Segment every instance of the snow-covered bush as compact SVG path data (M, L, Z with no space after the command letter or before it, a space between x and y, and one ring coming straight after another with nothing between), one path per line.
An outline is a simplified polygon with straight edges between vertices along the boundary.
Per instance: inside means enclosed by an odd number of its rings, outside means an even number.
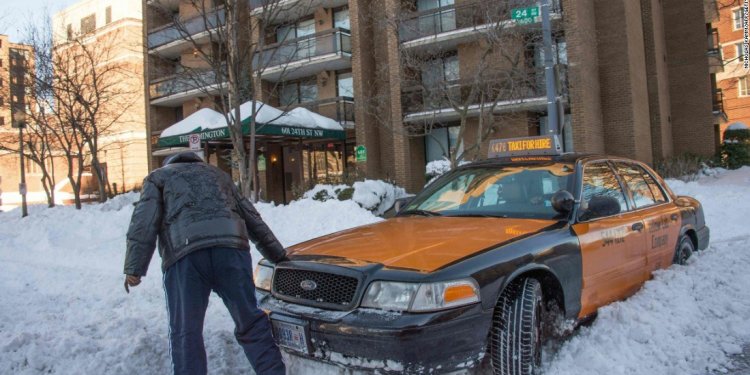
M320 201L326 201L336 199L341 201L352 200L362 207L372 212L377 215L381 215L391 207L397 199L407 195L404 189L383 181L377 180L365 180L356 182L352 186L346 185L330 185L320 184L305 193L302 199L310 199Z
M426 170L425 174L427 182L426 186L430 184L439 177L444 174L452 170L450 160L443 158L445 159L430 161L426 166ZM464 161L460 161L458 166L464 165L470 162Z
M724 142L721 149L722 163L727 169L737 169L746 165L750 165L750 129L744 128L733 128L729 127L724 134Z

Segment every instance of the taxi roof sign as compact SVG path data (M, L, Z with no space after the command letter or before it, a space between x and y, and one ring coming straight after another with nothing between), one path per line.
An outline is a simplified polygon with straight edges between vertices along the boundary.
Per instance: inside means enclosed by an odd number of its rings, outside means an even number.
M488 157L493 158L519 156L548 156L559 155L563 152L559 139L556 135L549 135L547 136L541 136L503 139L499 139L490 141L489 148Z

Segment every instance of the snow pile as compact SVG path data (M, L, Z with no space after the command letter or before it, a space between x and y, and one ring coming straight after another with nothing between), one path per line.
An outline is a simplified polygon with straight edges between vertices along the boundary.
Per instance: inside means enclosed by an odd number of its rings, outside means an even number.
M85 206L81 212L69 207L31 207L31 216L22 220L17 210L0 214L0 302L0 374L162 374L170 372L167 336L167 320L159 269L160 259L155 255L148 275L130 295L124 294L122 270L126 232L136 194L128 194L103 205ZM674 191L701 199L712 234L711 248L694 256L688 266L675 266L660 272L633 298L602 308L597 321L563 342L555 353L545 353L544 364L548 375L639 374L669 375L721 373L732 369L731 358L750 342L750 238L746 215L750 210L750 166L692 182L668 181ZM342 229L380 220L353 201L303 199L285 206L259 204L257 208L285 246ZM211 296L204 332L210 374L253 373L233 335L234 326L219 297ZM289 364L290 374L338 374L339 368L293 359ZM378 192L378 184L364 184L363 191ZM260 256L253 250L254 262Z
M695 182L668 180L669 185L676 193L696 197L705 207L707 223L712 231L711 245L707 251L696 254L687 266L674 266L667 270L657 272L653 280L648 282L639 293L627 300L600 309L598 318L591 327L584 328L575 336L563 344L559 351L545 361L548 374L565 375L612 374L705 374L716 371L725 372L732 369L730 357L742 352L742 347L750 342L750 292L747 288L750 282L750 231L746 220L750 207L750 166L739 170L721 173L714 177L705 177Z
M334 120L314 113L304 108L296 108L286 112L259 101L255 101L256 122L260 124L290 126L308 128L313 128L335 130L343 130L342 126ZM240 116L242 121L245 121L252 116L253 110L253 101L248 101L240 106ZM223 120L215 126L222 127L226 127L226 121ZM233 112L228 115L233 116Z
M160 257L155 255L143 283L128 294L124 292L122 271L125 249L125 235L138 194L128 194L101 205L86 205L80 212L71 207L46 208L32 205L29 218L21 219L18 210L0 213L0 300L3 306L0 310L0 374L171 374L164 293L161 284ZM258 210L283 244L287 246L325 234L381 220L351 201L335 201L321 202L307 200L284 206L257 204ZM253 373L233 335L234 325L219 297L211 295L204 332L209 362L209 374ZM253 249L253 261L257 263L261 256Z
M227 124L222 114L211 109L207 108L203 108L188 116L164 130L159 137L165 137L174 136L197 132L207 129L215 128L220 123Z
M309 199L321 201L336 200L347 200L351 199L361 207L372 212L377 215L381 215L393 206L396 199L407 196L406 191L402 188L380 180L363 180L355 183L351 186L343 184L335 185L319 184L304 194L302 199Z
M352 199L364 208L373 212L378 215L381 215L393 206L396 200L407 195L404 189L379 180L367 180L353 183L354 193Z

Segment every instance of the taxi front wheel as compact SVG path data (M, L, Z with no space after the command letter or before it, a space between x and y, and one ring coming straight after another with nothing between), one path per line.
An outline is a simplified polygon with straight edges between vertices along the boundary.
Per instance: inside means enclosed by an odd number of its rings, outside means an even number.
M686 265L687 261L692 255L695 250L694 244L688 236L682 235L678 244L673 261L674 264Z
M528 375L537 374L541 365L541 346L542 342L541 331L542 314L543 310L542 305L543 298L541 283L531 277L514 281L504 290L499 299L493 317L493 324L490 336L490 354L492 367L494 375Z

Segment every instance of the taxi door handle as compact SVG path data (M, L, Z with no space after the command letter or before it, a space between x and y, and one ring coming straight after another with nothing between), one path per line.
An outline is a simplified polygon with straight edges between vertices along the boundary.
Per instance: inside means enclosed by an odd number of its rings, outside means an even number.
M637 231L639 232L643 230L644 226L644 224L640 222L639 222L632 224L631 228L633 231Z
M678 219L678 215L676 214L672 214L671 216L671 220L673 221L677 221Z

